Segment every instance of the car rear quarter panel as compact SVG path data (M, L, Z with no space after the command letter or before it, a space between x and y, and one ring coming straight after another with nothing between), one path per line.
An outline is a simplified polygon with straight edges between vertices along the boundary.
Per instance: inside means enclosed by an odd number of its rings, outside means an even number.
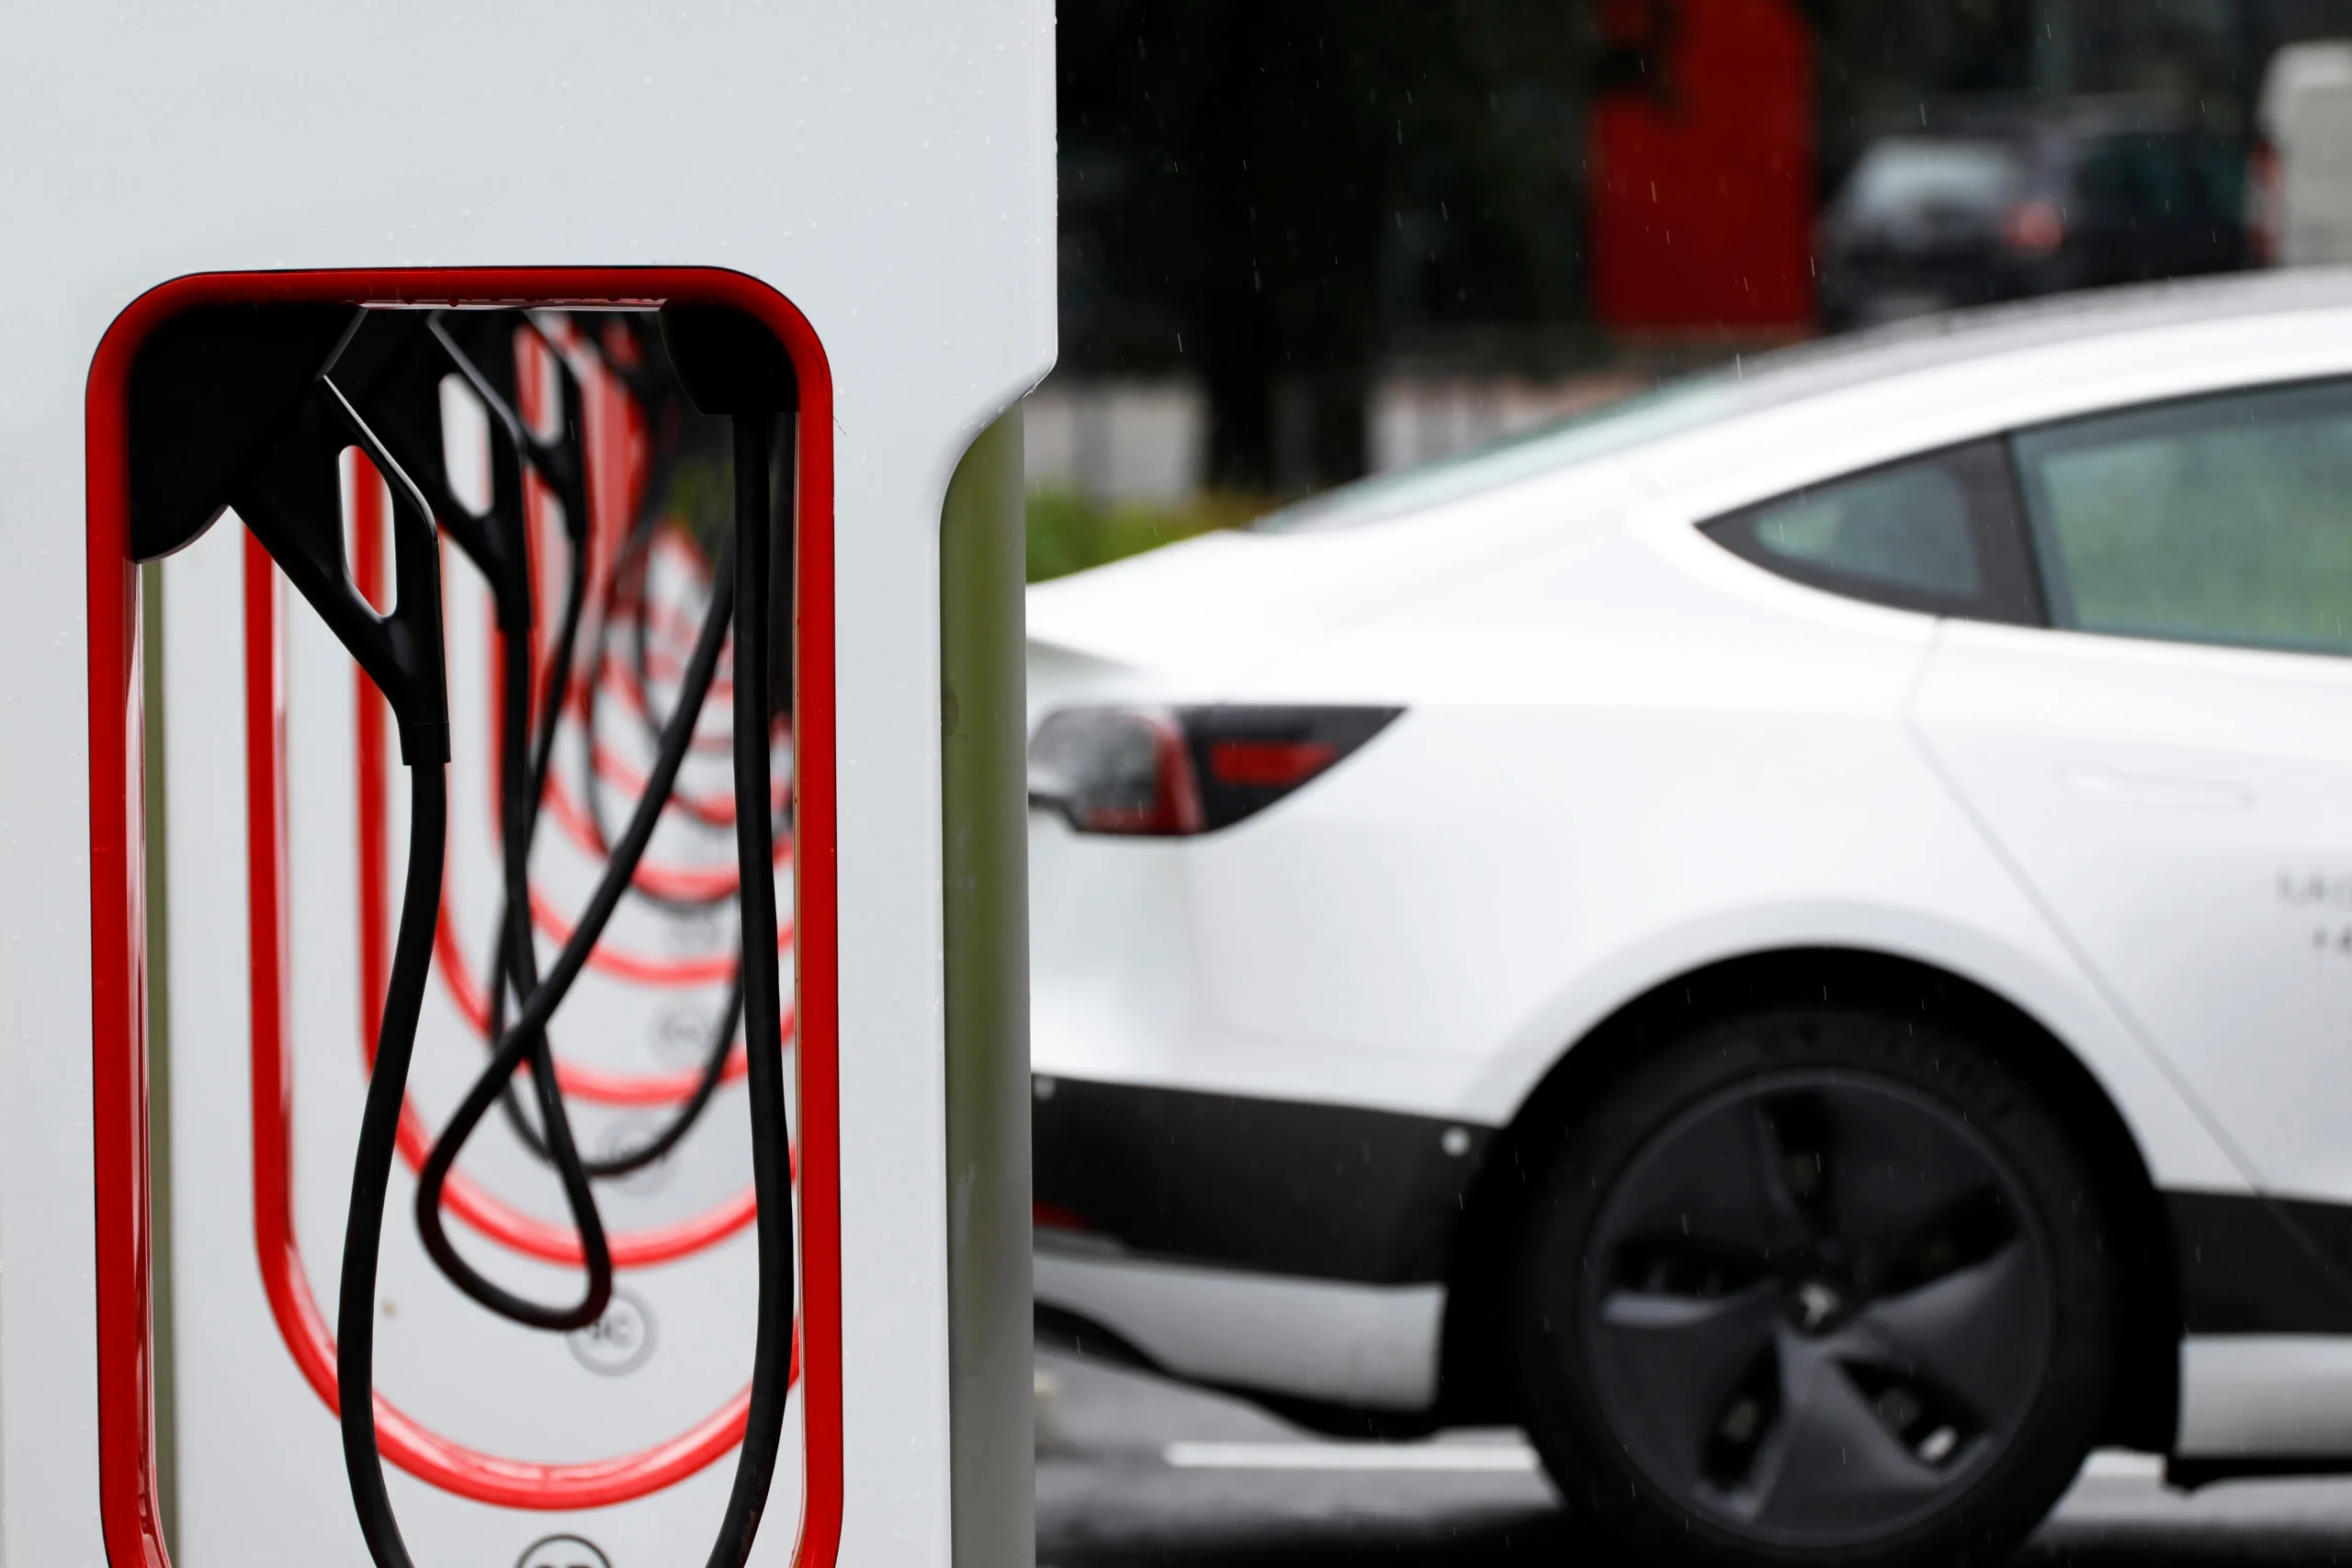
M1316 585L1295 631L1188 653L1182 593L1119 607L1142 628L1071 637L1089 655L1049 653L1046 698L1403 703L1406 716L1333 773L1255 818L1198 840L1079 839L1050 819L1035 825L1035 1053L1040 1070L1502 1122L1566 1049L1629 999L1692 968L1758 950L1827 943L1883 951L1940 965L2009 998L2075 1051L2117 1102L2160 1183L2239 1190L2247 1185L2188 1100L2107 1005L1905 728L1905 708L1938 629L1932 618L1855 604L1776 580L1706 542L1694 522L1767 494L1949 442L2116 404L2352 368L2352 311L2312 310L2066 343L1889 378L1683 435L1626 456L1607 487L1615 522L1566 502L1549 540L1521 497L1492 498L1511 543L1468 571L1428 518L1385 523L1332 552L1330 583L1300 561L1284 578ZM1465 540L1498 528L1476 502L1460 508ZM1431 562L1417 589L1396 575L1399 552ZM1331 597L1358 570L1378 590ZM1277 619L1299 590L1253 610Z
M1320 645L1255 682L1290 701L1402 701L1409 710L1388 732L1300 795L1220 835L1143 844L1074 838L1056 825L1039 830L1039 955L1057 968L1037 987L1039 1069L1503 1122L1567 1048L1634 996L1713 961L1786 946L1851 946L1933 963L2006 996L2077 1051L2118 1103L2162 1183L2236 1188L2245 1184L2192 1111L2103 1003L1925 757L1904 718L1938 628L1932 618L1855 604L1769 578L1683 528L1635 525L1514 564Z

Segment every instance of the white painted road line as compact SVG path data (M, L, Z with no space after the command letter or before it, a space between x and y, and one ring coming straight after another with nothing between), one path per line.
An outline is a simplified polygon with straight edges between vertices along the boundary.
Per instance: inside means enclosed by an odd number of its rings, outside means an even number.
M1464 1472L1528 1472L1538 1464L1533 1451L1522 1443L1354 1444L1295 1442L1177 1441L1164 1447L1164 1461L1174 1469L1228 1470Z

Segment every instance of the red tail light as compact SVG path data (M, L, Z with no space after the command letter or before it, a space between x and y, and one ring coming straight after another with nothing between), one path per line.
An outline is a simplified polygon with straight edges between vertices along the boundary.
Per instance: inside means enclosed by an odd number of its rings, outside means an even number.
M2275 143L2266 136L2256 142L2248 155L2244 219L2247 263L2253 266L2278 265L2284 202L2284 169Z
M1206 748L1210 777L1218 784L1236 787L1294 788L1330 765L1340 756L1337 747L1325 740L1221 739L1210 742Z
M1033 1227L1038 1229L1051 1229L1078 1232L1088 1232L1093 1229L1077 1211L1062 1205L1043 1201L1033 1202Z
M1054 806L1079 831L1146 836L1176 836L1200 832L1204 825L1197 778L1180 720L1171 711L1152 708L1080 708L1055 714L1041 726L1028 750L1031 802Z
M2017 203L2007 209L2002 216L2001 229L2003 244L2013 253L2030 255L2045 255L2055 252L2064 243L2065 220L2062 208L2047 199L2033 199Z
M1105 706L1064 709L1052 715L1038 728L1029 750L1031 803L1057 811L1080 832L1142 836L1184 836L1212 830L1245 819L1327 771L1378 732L1402 711L1395 708L1208 706L1179 709Z

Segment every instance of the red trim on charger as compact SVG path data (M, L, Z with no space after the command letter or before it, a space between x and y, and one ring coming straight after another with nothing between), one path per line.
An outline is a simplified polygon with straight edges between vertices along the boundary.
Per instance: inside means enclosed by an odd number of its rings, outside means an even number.
M654 305L672 299L732 305L760 317L788 348L801 380L796 715L797 981L801 1107L801 1306L806 1487L797 1562L830 1567L838 1554L842 1508L838 1079L838 994L831 385L823 349L805 318L770 287L744 275L701 267L369 270L194 275L162 285L135 299L111 324L95 354L86 391L87 589L98 1450L101 1529L114 1568L169 1568L161 1532L154 1462L153 1300L147 1081L141 724L137 572L128 555L127 378L144 337L176 311L203 304L294 301L541 305ZM247 793L266 817L252 891L256 910L278 916L274 788ZM255 1034L284 1025L276 964L255 952Z

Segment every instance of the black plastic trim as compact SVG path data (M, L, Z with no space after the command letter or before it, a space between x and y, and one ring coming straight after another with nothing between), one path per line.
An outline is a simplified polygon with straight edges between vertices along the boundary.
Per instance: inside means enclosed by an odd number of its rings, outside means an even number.
M2187 1493L2221 1482L2244 1479L2319 1477L2352 1474L2352 1456L2311 1455L2277 1457L2167 1457L2163 1476L2167 1486Z
M1444 1281L1466 1195L1498 1134L1495 1128L1462 1121L1345 1106L1038 1075L1034 1079L1035 1197L1046 1246L1374 1285ZM2352 1205L2169 1189L2161 1192L2177 1258L2182 1331L2201 1336L2295 1334L2352 1337Z
M1034 1194L1042 1230L1065 1229L1072 1246L1103 1246L1124 1253L1323 1280L1375 1285L1442 1281L1466 1192L1494 1135L1493 1129L1469 1122L1350 1107L1041 1076L1033 1079Z
M140 347L129 376L128 392L130 554L141 561L163 558L196 541L220 513L237 479L269 450L365 317L358 306L345 304L241 304L191 307L157 325Z
M1324 778L1402 715L1402 707L1366 705L1283 705L1235 704L1178 709L1198 783L1206 831L1215 831L1245 820L1315 781ZM1230 740L1317 741L1331 745L1337 753L1321 769L1297 783L1273 785L1236 784L1220 782L1212 765L1211 750L1218 742Z
M2184 1332L2212 1336L2267 1334L2352 1335L2352 1206L2240 1193L2168 1190L2163 1195L2176 1237Z
M429 502L331 377L368 313L355 305L272 304L195 307L158 325L136 353L128 386L130 552L134 560L158 559L191 544L231 507L390 703L405 761L424 766L447 761L449 744L435 527ZM357 593L345 555L340 479L341 454L355 446L377 467L390 492L396 603L381 614Z

